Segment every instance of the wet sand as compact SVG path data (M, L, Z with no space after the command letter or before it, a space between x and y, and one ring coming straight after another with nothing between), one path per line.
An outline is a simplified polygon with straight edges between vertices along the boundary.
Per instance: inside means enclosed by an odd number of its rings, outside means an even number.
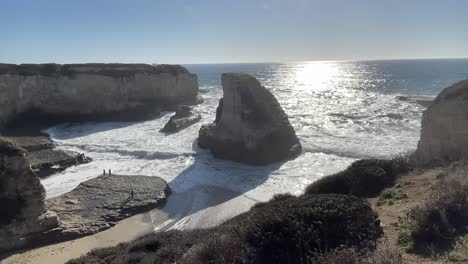
M249 198L247 194L236 193L222 188L207 186L199 186L181 193L174 193L170 195L164 207L131 217L121 221L115 226L97 234L65 242L13 254L0 262L7 264L61 264L71 259L79 257L93 249L104 247L114 246L122 242L126 242L134 239L142 235L155 231L164 231L172 228L181 229L201 228L214 226L234 216L247 210L258 201Z

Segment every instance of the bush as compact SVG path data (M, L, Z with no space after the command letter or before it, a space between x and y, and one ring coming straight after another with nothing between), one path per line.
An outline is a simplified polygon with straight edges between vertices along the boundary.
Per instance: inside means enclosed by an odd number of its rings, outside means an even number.
M448 250L453 247L455 238L460 235L468 232L468 175L466 172L467 165L461 164L452 166L448 169L439 181L435 184L433 193L427 201L411 210L402 222L403 228L399 236L400 243L407 246L408 250L427 255L438 254L437 252Z
M373 251L359 251L354 248L346 248L334 250L327 253L321 254L316 258L311 260L311 263L320 264L401 264L405 263L403 259L403 255L401 251L395 248L388 245L384 245L377 250Z
M452 249L446 254L445 258L450 261L457 262L468 262L468 235L464 235L464 236L459 237L454 241L454 245Z
M131 242L117 245L119 246L93 250L87 255L71 261L69 263L83 264L94 263L113 263L117 264L132 263L153 263L168 264L173 263L182 257L185 252L193 246L200 243L209 235L210 229L196 230L182 231L176 230L146 235L139 238Z
M379 206L383 204L392 205L398 201L401 200L406 199L409 197L402 190L394 188L390 188L382 191L379 196L379 201L378 199L377 205Z
M297 197L290 195L275 196L272 200L235 217L215 228L199 230L161 232L145 236L134 241L111 248L95 250L86 256L68 263L205 263L307 263L311 257L318 252L325 252L341 246L349 246L361 249L373 248L375 240L382 235L382 231L376 215L366 201L356 197L343 195L325 194L327 195L304 195Z
M376 159L360 160L353 163L345 170L330 176L325 177L313 183L306 188L306 193L312 194L313 193L332 193L349 194L361 197L374 197L380 193L383 189L394 185L398 175L409 170L408 160L404 158L397 158L392 160L382 160Z

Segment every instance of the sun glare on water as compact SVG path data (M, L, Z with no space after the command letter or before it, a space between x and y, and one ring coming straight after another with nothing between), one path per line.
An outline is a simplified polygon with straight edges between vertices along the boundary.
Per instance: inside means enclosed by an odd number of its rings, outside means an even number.
M293 77L295 83L305 89L311 89L315 91L324 91L330 88L329 85L330 81L332 81L334 77L340 74L340 69L335 62L306 62L299 67L295 73Z

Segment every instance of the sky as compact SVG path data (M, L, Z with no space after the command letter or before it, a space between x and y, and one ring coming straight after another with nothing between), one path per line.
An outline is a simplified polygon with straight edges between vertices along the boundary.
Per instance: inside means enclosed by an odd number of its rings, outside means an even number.
M48 62L65 63L106 62L150 63L178 63L182 64L203 63L268 62L343 60L401 59L424 58L468 58L468 1L460 0L212 0L0 0L0 63L43 63Z

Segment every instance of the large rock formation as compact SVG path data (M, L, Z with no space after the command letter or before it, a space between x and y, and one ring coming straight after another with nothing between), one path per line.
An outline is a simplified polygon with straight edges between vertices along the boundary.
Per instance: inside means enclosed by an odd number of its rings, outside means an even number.
M152 176L135 176L114 175L110 176L107 174L86 181L81 183L72 191L57 197L50 198L46 202L48 209L56 213L59 217L61 223L59 230L47 233L42 236L43 243L67 240L96 233L109 228L117 224L117 222L125 218L154 209L163 204L171 191L166 181L158 177Z
M222 76L223 98L218 106L215 123L202 126L199 132L198 145L203 148L209 148L215 157L259 165L265 164L295 157L301 153L301 146L293 128L289 122L287 116L274 96L253 77L246 74L224 73Z
M99 115L140 110L147 108L153 108L163 104L168 104L191 101L195 101L198 90L197 76L188 72L184 67L176 65L119 64L24 64L20 65L6 64L0 64L0 113L0 124L7 122L19 114L30 111L39 112L47 115L68 116Z
M429 107L423 114L422 120L421 137L416 152L412 155L412 159L419 165L435 165L440 163L453 161L468 158L468 80L464 80L453 85L443 90Z
M24 238L32 234L46 230L58 225L57 217L50 213L46 213L45 200L45 191L39 180L32 171L29 159L25 150L15 145L6 139L0 138L0 243L0 252L6 250L20 246L25 242Z

